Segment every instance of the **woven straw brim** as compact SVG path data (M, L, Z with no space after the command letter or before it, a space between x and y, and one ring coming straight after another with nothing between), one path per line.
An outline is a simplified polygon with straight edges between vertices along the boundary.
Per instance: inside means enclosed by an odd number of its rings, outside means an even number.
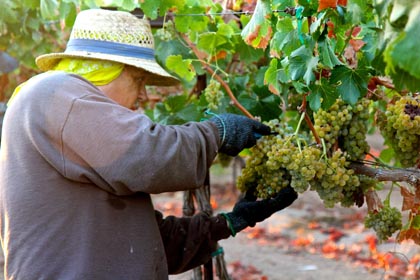
M122 56L99 53L89 52L81 52L61 53L54 53L42 55L36 58L36 63L39 68L43 71L47 71L53 69L62 58L78 58L97 59L111 61L121 63L139 68L147 71L150 75L147 80L147 85L166 86L173 86L179 84L179 80L172 76L163 69L159 64L154 61L138 58L134 58Z

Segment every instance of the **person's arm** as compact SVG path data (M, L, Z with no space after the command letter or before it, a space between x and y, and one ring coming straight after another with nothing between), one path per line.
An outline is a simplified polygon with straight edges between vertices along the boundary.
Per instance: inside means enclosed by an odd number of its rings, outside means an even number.
M156 217L164 245L170 274L177 274L206 263L210 259L217 248L217 241L232 236L248 227L252 227L271 216L272 214L289 206L297 199L297 193L290 187L282 189L275 197L269 199L259 200L253 195L254 188L247 192L244 198L238 201L231 212L219 214L215 217L211 217L204 213L200 213L190 217L179 218L172 216L164 217L160 212L156 211Z
M164 218L160 212L156 211L156 216L164 245L167 261L169 274L178 274L204 264L211 258L211 254L217 249L217 241L228 238L231 234L231 232L224 217L220 215L212 217L202 212L191 217L183 217L181 218L170 216Z

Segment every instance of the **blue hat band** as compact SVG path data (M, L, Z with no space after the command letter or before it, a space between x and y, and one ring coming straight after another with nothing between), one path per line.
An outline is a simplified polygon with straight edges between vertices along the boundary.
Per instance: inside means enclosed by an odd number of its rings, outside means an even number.
M68 43L66 48L65 53L77 51L92 52L113 55L123 56L127 57L145 59L150 60L154 60L154 50L152 49L136 46L113 42L96 40L90 39L70 39Z

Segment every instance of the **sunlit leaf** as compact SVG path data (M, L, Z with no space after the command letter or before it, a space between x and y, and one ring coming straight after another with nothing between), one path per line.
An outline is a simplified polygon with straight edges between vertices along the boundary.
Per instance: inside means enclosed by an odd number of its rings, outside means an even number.
M278 95L280 94L280 91L278 79L278 71L277 66L278 62L277 59L272 59L266 72L265 71L264 79L264 83L266 86L267 84L270 91L275 94Z
M50 20L55 19L57 18L58 14L59 5L57 1L58 0L40 0L40 6L41 14L42 18Z
M218 46L222 45L227 42L227 38L214 32L208 32L199 36L197 46L201 49L206 51L207 53L211 54L216 50Z
M258 0L257 4L254 11L252 18L242 31L241 35L245 42L255 48L260 48L265 49L269 44L272 33L271 22L269 18L271 14L270 0Z
M195 76L195 72L193 67L191 63L191 59L183 59L181 55L172 55L167 57L166 61L166 65L168 69L172 71L187 81L191 81Z

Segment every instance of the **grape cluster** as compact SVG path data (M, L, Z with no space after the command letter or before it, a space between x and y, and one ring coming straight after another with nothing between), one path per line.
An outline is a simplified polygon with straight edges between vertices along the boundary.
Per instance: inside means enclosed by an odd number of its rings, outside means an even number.
M379 240L383 241L389 238L394 233L402 228L402 216L400 211L396 207L385 206L377 212L371 212L366 216L365 221L365 225L367 228L371 228L375 231L377 236Z
M314 129L323 140L323 146L314 143L314 137L302 133L298 134L289 127L278 120L272 120L266 124L279 135L263 136L251 150L251 156L247 158L246 165L237 181L237 188L244 192L255 185L257 197L266 198L271 197L290 184L297 192L302 193L309 189L317 192L326 207L333 207L337 202L348 208L354 204L361 206L364 201L364 191L373 185L366 184L349 167L350 159L362 159L369 149L365 136L367 129L368 109L370 101L362 98L355 106L346 105L343 100L339 100L328 110L320 110L314 114ZM350 150L350 154L345 150Z
M208 104L208 108L211 110L217 110L221 100L223 97L223 91L220 90L221 85L220 83L213 79L212 79L207 86L204 91L204 96Z
M348 168L349 163L346 159L346 154L340 150L336 150L331 156L325 159L326 167L324 172L320 178L311 182L311 189L317 191L318 194L323 201L326 207L333 207L338 202L342 203L345 202L346 206L350 206L354 204L354 199L350 205L347 205L349 203L347 198L346 193L351 193L359 187L360 183L358 176L354 175L354 171Z
M325 140L327 150L333 150L336 145L341 149L347 152L348 159L355 160L363 159L370 149L367 141L366 140L367 126L369 117L369 113L368 109L371 103L370 99L362 98L353 106L346 104L342 99L338 99L328 110L321 109L314 113L314 128L320 138Z
M420 135L420 115L418 115L420 110L420 100L411 96L403 96L393 104L389 104L385 113L381 112L378 113L377 120L380 127L381 133L389 145L394 149L396 158L403 167L410 167L415 166L419 157Z
M247 191L251 186L256 185L256 194L258 197L265 198L272 197L283 188L289 185L290 181L290 174L286 169L281 167L270 161L268 155L273 148L279 145L278 139L280 142L287 137L293 130L277 120L273 120L267 123L273 131L278 132L278 135L265 136L258 140L257 144L250 149L252 155L247 158L245 167L242 170L241 174L237 179L237 188L243 192Z
M369 109L371 102L368 98L362 98L356 105L352 107L352 118L348 125L341 130L340 135L339 147L343 150L347 152L349 159L354 160L359 160L363 159L370 150L370 147L366 139L366 135L368 131Z
M176 34L175 27L173 21L166 21L161 28L156 31L156 36L163 41L170 41L174 39Z
M360 183L357 175L355 175L353 170L348 168L349 163L346 159L346 154L340 150L336 150L330 158L323 155L322 148L316 145L300 145L307 142L308 138L301 134L298 139L296 134L291 133L291 129L279 123L277 119L267 123L271 128L280 133L275 136L266 136L261 138L255 146L250 149L252 156L247 159L246 165L237 181L237 188L244 192L249 189L252 185L256 184L256 194L258 197L265 198L271 197L280 191L281 189L290 184L297 192L302 193L309 189L317 192L324 203L326 207L333 207L336 203L340 203L350 206L354 204L355 200L350 203L348 198L354 194L360 188Z
M334 145L340 136L340 132L344 126L346 128L352 119L352 107L346 104L339 98L336 103L331 106L328 110L320 109L314 113L314 128L319 137L325 140L327 150L331 150Z

